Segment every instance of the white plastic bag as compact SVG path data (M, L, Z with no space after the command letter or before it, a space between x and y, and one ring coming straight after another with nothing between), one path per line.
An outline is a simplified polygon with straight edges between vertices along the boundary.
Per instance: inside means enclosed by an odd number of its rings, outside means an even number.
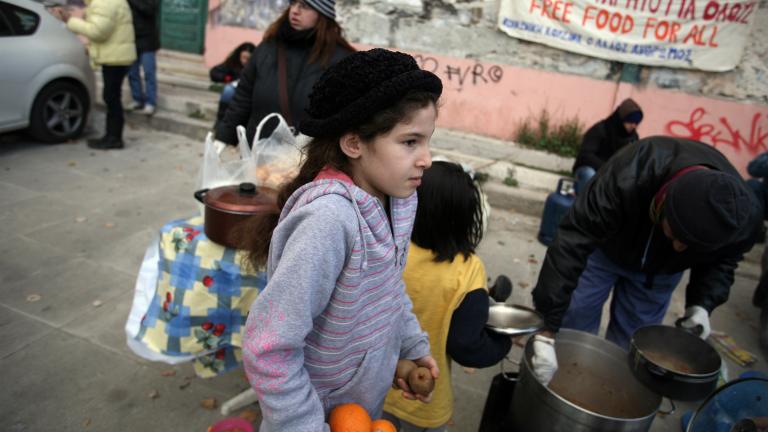
M245 137L245 129L242 125L236 128L238 136L238 151L230 146L222 145L214 140L213 134L209 132L206 138L204 154L199 176L198 189L215 188L215 187L238 184L244 182L256 182L255 172L250 148Z
M281 115L277 113L272 113L264 118L259 124L254 139L252 155L258 185L276 189L285 182L291 180L298 172L301 156L301 152L297 144L296 137L291 129ZM277 118L279 122L277 126L269 137L257 140L261 133L263 127L271 118Z

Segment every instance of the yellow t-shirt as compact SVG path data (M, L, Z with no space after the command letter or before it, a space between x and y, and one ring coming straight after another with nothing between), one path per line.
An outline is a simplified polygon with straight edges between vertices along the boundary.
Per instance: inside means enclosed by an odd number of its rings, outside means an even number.
M431 354L435 359L440 371L440 377L436 382L432 401L428 404L403 398L399 390L390 390L385 401L384 410L403 420L418 426L428 428L435 428L446 424L452 416L453 404L450 363L446 350L447 339L452 315L461 303L468 292L481 288L486 288L486 272L482 262L476 255L472 255L465 261L463 255L457 255L452 262L435 263L433 252L411 243L409 254L404 273L404 279L407 293L413 302L413 310L423 330L428 333L431 347Z

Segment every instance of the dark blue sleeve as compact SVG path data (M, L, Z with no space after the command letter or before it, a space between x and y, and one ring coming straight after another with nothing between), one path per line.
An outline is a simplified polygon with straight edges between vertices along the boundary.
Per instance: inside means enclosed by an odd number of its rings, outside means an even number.
M768 177L768 152L764 152L750 162L747 167L747 170L750 176L757 178L764 178Z
M447 352L450 357L462 366L479 368L492 366L502 360L512 346L512 341L510 337L489 331L485 326L488 319L489 299L485 289L479 288L468 293L460 305L453 313L449 330L447 344Z

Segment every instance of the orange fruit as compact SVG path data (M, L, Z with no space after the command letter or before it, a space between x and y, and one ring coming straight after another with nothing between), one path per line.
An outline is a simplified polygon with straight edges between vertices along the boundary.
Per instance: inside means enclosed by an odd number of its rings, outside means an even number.
M371 418L367 411L361 405L354 403L348 403L335 406L332 410L329 417L329 425L332 432L371 432Z
M383 419L379 419L372 422L371 427L371 432L398 432L394 424L387 420Z

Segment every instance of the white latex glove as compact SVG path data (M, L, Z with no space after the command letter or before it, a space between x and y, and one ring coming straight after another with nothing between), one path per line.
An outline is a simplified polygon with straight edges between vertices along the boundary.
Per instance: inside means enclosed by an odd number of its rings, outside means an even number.
M558 369L558 365L554 343L554 339L538 334L534 336L533 345L534 354L532 358L532 372L536 379L544 385L548 385Z
M698 325L702 325L702 333L698 336L702 339L706 339L709 335L711 331L709 316L709 314L706 309L700 306L695 305L687 308L686 309L683 319L680 323L680 326L687 329L691 329Z

